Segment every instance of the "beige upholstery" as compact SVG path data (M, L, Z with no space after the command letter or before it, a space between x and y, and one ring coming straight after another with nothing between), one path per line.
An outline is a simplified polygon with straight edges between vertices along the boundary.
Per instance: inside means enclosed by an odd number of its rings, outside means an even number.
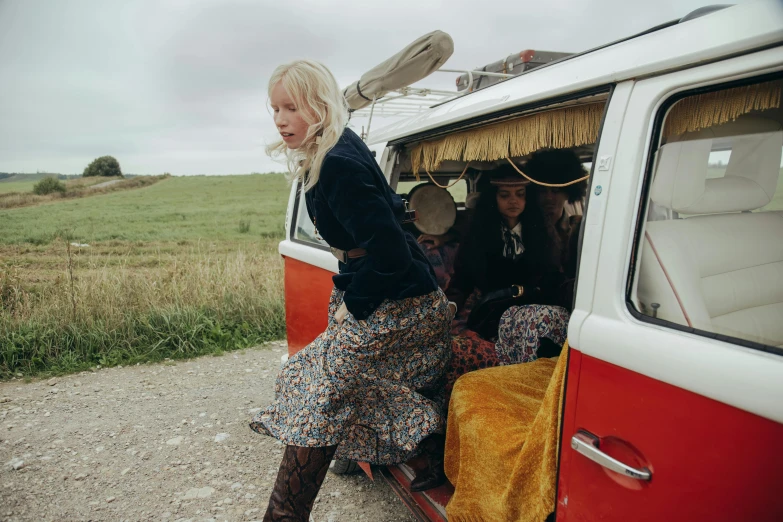
M783 346L783 212L737 212L757 209L769 203L776 190L783 147L783 130L739 136L731 141L732 151L725 178L707 179L707 163L713 139L700 139L665 144L661 149L650 197L655 204L681 214L710 214L647 223L638 277L638 300L646 314L652 313L652 303L659 303L657 316L662 319L704 330L733 336L775 346Z
M722 213L758 209L768 204L774 196L777 184L783 138L783 132L777 131L736 137L732 142L732 151L724 178L708 179L708 161L712 146L713 138L670 143L663 146L660 150L655 182L652 187L651 198L654 203L682 214L701 214Z

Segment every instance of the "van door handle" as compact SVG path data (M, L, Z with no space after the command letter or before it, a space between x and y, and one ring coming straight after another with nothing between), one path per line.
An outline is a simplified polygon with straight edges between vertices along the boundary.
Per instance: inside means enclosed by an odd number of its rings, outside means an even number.
M650 481L652 474L647 468L637 469L627 465L599 450L600 443L598 437L586 431L580 430L571 438L571 447L577 452L583 455L589 459L610 470L629 477L643 481Z

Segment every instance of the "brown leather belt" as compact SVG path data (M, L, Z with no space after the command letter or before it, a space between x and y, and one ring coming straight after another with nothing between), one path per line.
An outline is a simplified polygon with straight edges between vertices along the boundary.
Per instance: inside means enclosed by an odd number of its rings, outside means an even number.
M340 261L347 264L349 259L361 258L368 254L367 250L362 248L357 248L346 251L332 247L330 247L331 253ZM418 214L416 210L411 210L407 209L407 201L406 204L406 209L400 221L402 223L411 223L418 220Z
M331 253L340 261L347 264L349 259L359 258L367 255L367 250L362 248L358 248L346 251L332 247L330 247Z

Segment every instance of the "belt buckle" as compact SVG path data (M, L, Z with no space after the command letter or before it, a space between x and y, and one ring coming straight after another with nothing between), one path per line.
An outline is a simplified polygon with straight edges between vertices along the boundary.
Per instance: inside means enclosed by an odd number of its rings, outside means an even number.
M337 259L345 264L349 263L348 262L348 252L334 247L330 247L331 252Z

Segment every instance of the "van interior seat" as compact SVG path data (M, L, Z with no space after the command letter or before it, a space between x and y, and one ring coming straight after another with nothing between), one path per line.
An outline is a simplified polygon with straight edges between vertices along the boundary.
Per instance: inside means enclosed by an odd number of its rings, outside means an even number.
M716 128L725 135L720 137L713 128L697 133L696 138L667 143L660 148L657 167L650 195L653 204L671 211L672 219L647 222L639 267L637 300L642 312L651 315L657 303L657 318L702 330L746 339L773 346L783 346L783 212L751 212L767 205L774 196L779 178L783 135L780 123L767 119L757 120L745 119ZM725 140L726 131L736 133L731 138L731 153L724 177L709 179L708 163L715 139ZM740 125L745 133L750 125L755 133L741 134L735 130Z

